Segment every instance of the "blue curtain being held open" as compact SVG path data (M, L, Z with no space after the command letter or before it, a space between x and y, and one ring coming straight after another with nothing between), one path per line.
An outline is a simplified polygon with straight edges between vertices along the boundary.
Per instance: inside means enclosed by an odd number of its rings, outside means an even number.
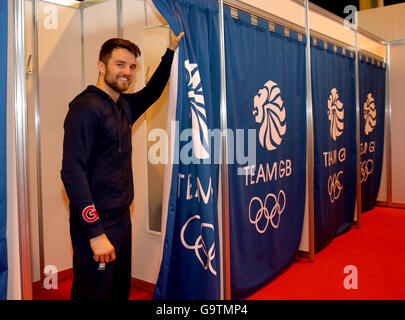
M299 42L297 32L290 31L290 38L284 35L284 28L276 25L274 31L270 30L268 21L257 19L257 26L253 24L250 14L239 11L237 19L233 17L229 7L225 5L225 37L228 127L233 135L234 142L229 154L233 156L233 164L229 164L229 180L231 272L231 295L233 299L241 299L251 294L270 281L288 267L294 260L300 243L303 224L305 202L306 160L306 123L305 38Z
M359 86L360 108L361 162L361 189L362 211L364 212L373 209L375 205L380 185L383 161L384 139L385 100L385 82L386 72L382 65L377 67L377 62L367 61L364 55L359 63Z
M7 55L8 23L8 1L0 1L0 84L0 300L5 300L7 296L7 279L8 275L7 254L6 225L7 226L6 216L7 214L7 184L6 175L7 171L6 164L6 121L7 89Z
M353 219L356 195L356 122L355 85L355 66L354 59L348 55L343 55L343 48L337 48L337 53L331 44L324 50L324 41L318 40L316 46L312 45L311 52L313 113L314 121L314 169L315 173L314 182L315 244L315 250L319 251L328 245L336 235L348 230Z
M211 135L212 130L219 127L220 75L218 29L218 4L212 0L153 0L154 4L167 21L176 35L184 30L186 36L181 40L178 53L178 62L176 119L178 127L172 175L162 262L154 293L154 299L220 299L220 256L217 208L218 182L218 164L212 156L219 146L214 144Z

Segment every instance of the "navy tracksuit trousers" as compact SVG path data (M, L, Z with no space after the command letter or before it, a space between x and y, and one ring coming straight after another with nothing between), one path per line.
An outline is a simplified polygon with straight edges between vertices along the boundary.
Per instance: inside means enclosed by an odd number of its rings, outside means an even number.
M95 262L93 258L94 254L90 246L89 240L79 225L71 221L70 226L70 230L73 249L73 269L74 277L72 286L71 297L72 300L128 300L131 283L131 255L132 235L130 215L129 214L120 222L111 226L104 226L104 230L107 237L115 249L116 258L113 262L105 263Z

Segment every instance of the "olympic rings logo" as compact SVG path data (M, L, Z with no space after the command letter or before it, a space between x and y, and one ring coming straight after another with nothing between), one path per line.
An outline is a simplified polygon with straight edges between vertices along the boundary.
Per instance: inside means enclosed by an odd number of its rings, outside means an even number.
M365 182L368 178L368 177L373 171L373 161L372 159L368 159L368 160L361 163L360 171L361 173L361 183Z
M217 275L217 274L213 267L211 263L215 257L215 241L207 251L207 246L202 236L202 228L208 228L214 230L214 225L207 223L201 223L201 232L199 236L195 240L194 244L188 244L184 238L184 234L189 224L192 220L196 219L200 220L200 215L195 215L188 219L184 225L181 230L181 242L187 249L194 250L196 256L205 270L209 269L212 274ZM205 257L207 262L204 262L200 254L201 250Z
M330 198L330 202L332 203L340 197L341 191L343 189L343 185L339 180L340 177L343 173L343 171L340 171L337 175L336 173L330 176L328 180L328 191Z
M262 234L267 230L269 223L276 229L280 223L281 215L285 209L286 201L286 197L284 191L280 190L277 197L273 193L268 193L263 203L259 197L253 197L249 204L249 219L250 223L254 224L258 232ZM257 201L259 204L259 209L256 213L256 215L253 219L251 210L252 204ZM270 212L267 206L267 202L270 197L270 200L274 200L274 204ZM259 223L263 218L265 219L265 223L264 227L260 228Z

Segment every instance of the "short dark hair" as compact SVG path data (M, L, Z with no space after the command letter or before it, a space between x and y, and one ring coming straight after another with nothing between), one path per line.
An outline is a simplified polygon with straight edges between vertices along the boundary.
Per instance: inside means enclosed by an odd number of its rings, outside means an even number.
M99 55L99 61L102 61L106 66L111 56L113 50L117 48L122 48L127 49L127 50L135 55L135 58L138 58L141 54L139 47L132 42L128 40L117 38L112 38L103 43Z

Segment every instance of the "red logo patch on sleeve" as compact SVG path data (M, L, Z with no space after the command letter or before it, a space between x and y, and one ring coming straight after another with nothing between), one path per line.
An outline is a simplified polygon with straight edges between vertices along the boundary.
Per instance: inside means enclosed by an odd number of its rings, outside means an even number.
M84 210L82 212L82 216L85 221L91 223L97 221L99 217L97 212L94 206L95 205L91 205L84 208Z

